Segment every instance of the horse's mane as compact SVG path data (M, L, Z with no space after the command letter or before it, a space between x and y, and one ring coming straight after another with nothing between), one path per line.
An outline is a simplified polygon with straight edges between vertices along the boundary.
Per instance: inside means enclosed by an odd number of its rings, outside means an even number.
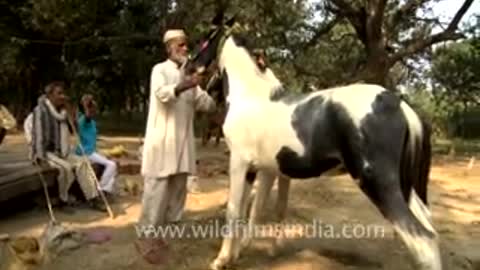
M238 41L238 37L233 35L228 37L223 46L220 59L220 64L229 74L230 77L233 73L238 78L240 78L245 85L245 91L247 91L249 95L254 95L258 97L269 97L275 86L272 81L268 79L265 73L261 71L253 59L252 55L248 49L248 48Z

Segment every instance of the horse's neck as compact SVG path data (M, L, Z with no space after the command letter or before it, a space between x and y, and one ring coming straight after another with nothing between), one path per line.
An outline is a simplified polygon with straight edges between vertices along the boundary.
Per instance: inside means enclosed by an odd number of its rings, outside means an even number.
M220 61L221 65L226 71L228 75L229 91L229 96L233 96L237 99L242 97L244 98L264 100L268 99L273 89L276 85L266 76L259 70L244 48L237 46L231 37L227 39L223 48Z

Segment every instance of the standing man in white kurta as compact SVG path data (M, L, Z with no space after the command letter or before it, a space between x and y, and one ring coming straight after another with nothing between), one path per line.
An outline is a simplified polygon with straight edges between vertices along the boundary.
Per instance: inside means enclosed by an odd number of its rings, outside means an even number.
M196 157L193 130L193 116L195 110L208 111L215 109L215 104L212 98L198 86L201 79L195 75L188 77L183 75L182 66L188 59L187 37L183 30L174 29L165 32L163 40L166 46L168 56L167 60L154 66L151 75L149 109L143 152L141 172L144 177L144 191L142 201L142 210L139 222L139 226L157 226L179 221L183 213L187 192L187 176L196 173ZM152 255L156 248L161 248L164 244L163 239L150 239L154 235L138 239L136 246L146 259L152 263L159 259Z

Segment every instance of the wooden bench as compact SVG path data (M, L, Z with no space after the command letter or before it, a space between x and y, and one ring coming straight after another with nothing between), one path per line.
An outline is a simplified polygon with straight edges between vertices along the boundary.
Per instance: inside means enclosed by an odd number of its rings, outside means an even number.
M41 174L47 185L47 187L53 191L55 191L49 194L53 197L58 197L58 192L56 192L58 185L57 180L58 170L55 168L42 168L34 166L28 158L27 152L12 152L0 151L0 203L13 199L20 196L39 191L43 193L43 187L40 176ZM98 178L100 176L103 170L103 166L96 164L92 164ZM71 192L78 196L81 194L77 182L74 182Z
M4 164L0 164L0 202L9 200L18 196L35 191L42 190L43 186L40 180L40 173L42 174L48 187L52 187L56 185L56 179L58 172L55 168L48 168L50 169L36 167L30 164L20 164L10 163L6 165L14 165L15 169L5 168Z
M112 158L113 161L116 162L119 174L131 175L135 175L140 174L140 169L141 165L140 161L134 159L128 158Z

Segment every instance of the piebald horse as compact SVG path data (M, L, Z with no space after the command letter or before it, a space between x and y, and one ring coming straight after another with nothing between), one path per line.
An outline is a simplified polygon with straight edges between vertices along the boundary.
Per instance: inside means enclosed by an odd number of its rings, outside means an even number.
M251 225L257 222L261 215L274 183L277 179L277 186L278 190L275 211L275 217L277 221L282 221L285 217L287 208L289 191L291 179L283 175L278 175L274 177L265 178L261 181L256 181L257 187L257 193L247 200L252 203L249 220ZM215 95L217 104L224 104L228 95L228 79L225 72L214 71L212 76L207 80L209 82L202 87L210 93ZM261 72L266 82L264 90L269 92L270 95L276 95L280 91L282 86L281 83L269 68L260 71ZM248 244L248 239L245 239L244 245ZM190 63L188 68L192 68ZM250 202L246 204L250 207ZM251 208L248 206L247 210ZM227 108L229 106L223 106ZM224 120L222 120L223 125Z
M213 65L226 76L228 111L222 128L230 151L229 170L230 184L225 224L234 232L223 240L221 250L211 265L211 269L221 269L239 258L241 246L235 227L239 221L246 218L248 197L254 180L267 181L279 175L295 179L303 179L317 177L333 167L343 164L351 177L384 217L388 220L409 250L419 270L441 270L442 266L438 244L438 235L433 226L427 200L427 188L431 161L430 128L405 101L383 87L369 84L355 84L304 94L293 94L280 88L272 92L270 83L255 64L246 47L245 39L236 31L235 17L223 23L223 13L219 13L213 21L213 26L197 54L190 62L187 74L195 72L202 73Z

